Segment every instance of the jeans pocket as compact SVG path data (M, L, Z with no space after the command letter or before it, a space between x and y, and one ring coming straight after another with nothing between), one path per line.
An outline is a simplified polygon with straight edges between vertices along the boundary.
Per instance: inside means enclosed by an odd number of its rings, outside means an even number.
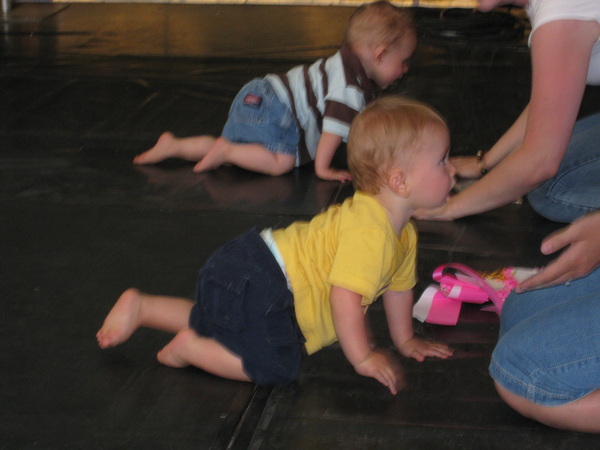
M239 123L249 125L261 125L268 124L272 119L270 111L270 107L274 94L268 89L264 85L267 81L260 80L248 83L237 95L230 115Z
M267 341L272 345L277 346L283 346L297 344L304 341L296 320L294 306L293 295L287 290L282 290L280 294L267 310L265 316L265 325Z
M206 320L216 326L234 332L240 332L244 324L244 313L245 293L249 281L249 277L236 277L229 280L225 280L221 277L216 276L216 273L211 268L207 268L201 286L200 296L204 299L209 300L203 302Z

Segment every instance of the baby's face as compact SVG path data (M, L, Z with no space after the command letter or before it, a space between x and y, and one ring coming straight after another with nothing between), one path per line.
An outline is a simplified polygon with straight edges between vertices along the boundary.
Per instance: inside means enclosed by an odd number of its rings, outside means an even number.
M405 73L409 70L410 59L415 50L417 43L417 39L414 33L411 32L402 37L396 44L386 49L376 62L374 66L372 76L373 80L381 89L385 89L397 80L403 77Z
M448 130L440 126L431 130L427 130L422 133L420 148L412 164L412 168L407 172L407 178L412 206L416 208L433 208L443 205L455 183L456 169L449 160L449 154L450 140Z

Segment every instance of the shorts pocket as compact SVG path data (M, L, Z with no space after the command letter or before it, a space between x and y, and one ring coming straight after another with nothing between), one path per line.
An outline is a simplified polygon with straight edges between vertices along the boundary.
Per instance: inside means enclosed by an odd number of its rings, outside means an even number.
M269 108L275 92L271 92L262 85L267 82L261 80L257 82L251 82L237 94L230 116L237 122L241 124L254 125L264 125L269 123L273 120L271 116Z
M217 272L211 267L207 267L200 288L199 296L202 300L203 310L207 321L215 326L234 332L240 332L244 324L244 306L247 288L249 281L249 276L240 276L228 278L217 276Z
M301 343L305 341L299 329L295 316L294 303L292 293L287 290L282 290L280 294L267 310L265 316L265 325L267 342L274 346L283 346Z

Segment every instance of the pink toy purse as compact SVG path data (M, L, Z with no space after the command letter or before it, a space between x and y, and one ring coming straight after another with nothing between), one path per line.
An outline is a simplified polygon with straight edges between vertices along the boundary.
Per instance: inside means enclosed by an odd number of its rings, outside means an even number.
M423 322L444 325L456 325L463 302L482 304L490 301L494 304L482 309L495 312L500 316L504 300L518 284L538 272L538 269L508 267L489 274L482 274L460 263L449 263L441 265L435 269L432 278L440 284L427 287L413 308L413 317Z

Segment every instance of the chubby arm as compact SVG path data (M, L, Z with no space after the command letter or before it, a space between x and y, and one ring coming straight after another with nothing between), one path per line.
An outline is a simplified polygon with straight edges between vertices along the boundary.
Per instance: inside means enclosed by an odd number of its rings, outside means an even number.
M564 249L560 256L546 267L543 271L523 282L516 288L518 292L560 284L586 276L600 265L600 210L578 219L568 226L550 235L542 242L541 251L545 254L551 254Z
M396 347L403 356L413 358L420 362L424 361L425 357L436 357L445 359L453 353L446 345L425 340L414 336L412 320L413 294L411 290L402 292L392 291L386 291L383 296L384 307L391 337Z
M415 217L443 220L448 220L482 212L507 204L525 194L555 174L565 153L580 106L585 87L592 46L598 38L598 25L594 22L567 20L547 23L536 30L532 38L531 50L532 68L532 88L530 100L525 115L521 115L505 140L491 156L503 156L500 161L486 161L494 170L460 193L450 198L444 207L428 211L418 211ZM513 151L509 151L522 133L522 142Z
M398 362L391 353L372 348L369 341L369 335L360 295L352 291L336 286L332 286L330 297L333 321L338 340L347 359L360 375L374 378L388 388L392 394L396 394L402 381L401 369Z
M318 145L315 158L315 172L320 179L344 182L352 180L349 171L335 169L330 166L334 155L342 141L341 137L331 133L325 132L321 136Z

